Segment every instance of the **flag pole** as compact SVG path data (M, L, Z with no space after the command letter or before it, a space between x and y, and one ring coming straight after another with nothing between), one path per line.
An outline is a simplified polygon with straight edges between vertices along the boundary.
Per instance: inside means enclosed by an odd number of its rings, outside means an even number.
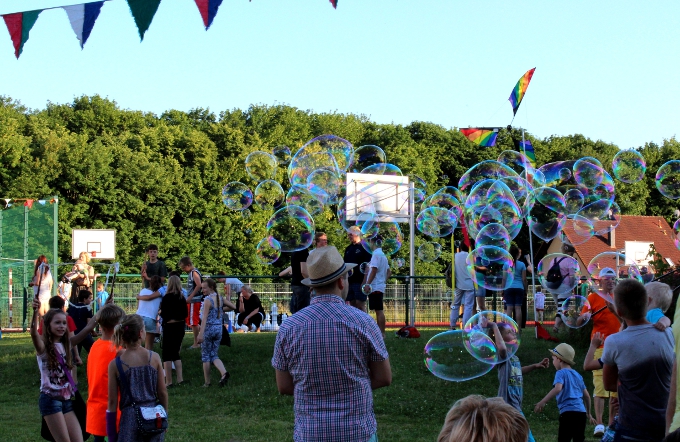
M534 259L532 233L530 224L529 213L526 214L527 226L529 231L529 235L530 253L531 260L530 264L532 268L531 275L532 289L535 296L535 273L536 269L534 265L535 260ZM525 159L527 159L526 155L525 142L525 131L526 130L522 129L522 148ZM534 301L534 322L536 323L536 311ZM535 338L537 339L538 337L536 324L534 328L535 332ZM526 174L527 168L525 164L525 176L529 178L528 174Z

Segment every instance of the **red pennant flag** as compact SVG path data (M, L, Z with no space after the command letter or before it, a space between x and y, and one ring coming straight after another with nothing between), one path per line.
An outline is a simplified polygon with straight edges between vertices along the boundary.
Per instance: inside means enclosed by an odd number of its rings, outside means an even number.
M15 49L15 57L18 59L23 50L24 45L28 39L30 31L34 25L39 15L42 10L33 10L35 11L30 11L8 14L2 16L6 24Z
M24 204L24 206L28 207L29 209L32 208L32 207L34 200L31 199L27 199Z
M544 328L542 327L540 323L536 322L535 325L537 333L537 337L541 339L557 342L559 342L560 341L556 338L550 335L548 331Z

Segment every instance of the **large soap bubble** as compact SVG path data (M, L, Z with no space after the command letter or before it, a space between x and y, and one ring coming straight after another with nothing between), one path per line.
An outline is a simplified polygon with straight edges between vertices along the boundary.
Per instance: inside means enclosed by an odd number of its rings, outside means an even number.
M542 287L552 293L559 294L563 294L571 291L577 286L580 276L580 267L577 259L571 256L561 253L553 253L547 255L540 260L537 267L537 276Z
M388 163L377 163L379 164L374 164L363 169L360 173L365 174L371 174L393 176L404 176L400 168L392 164Z
M433 242L428 242L421 245L418 249L417 255L420 260L424 262L432 262L437 260L440 256L442 252L442 247L439 243Z
M577 213L583 207L585 199L583 194L580 189L574 188L565 192L564 196L566 212L567 215L573 215Z
M535 190L534 196L535 200L534 205L530 212L529 223L532 233L545 241L549 241L556 237L566 222L566 208L563 195L557 189L546 187L542 187Z
M444 380L460 382L477 378L487 373L493 368L493 364L480 361L471 355L466 346L466 339L468 339L468 333L463 330L454 330L437 334L429 340L424 349L424 357L425 364L429 371L436 376ZM489 337L486 338L487 345L494 345ZM479 345L483 337L479 336Z
M416 225L419 231L431 237L443 237L451 234L457 225L458 220L456 215L451 211L437 207L430 207L420 212L416 220Z
M467 262L468 270L479 286L491 290L499 291L504 290L510 286L514 277L514 260L507 251L495 246L485 246L477 248L470 252L467 258Z
M587 324L590 319L590 305L586 297L577 295L573 295L563 301L560 315L564 323L570 328L580 328Z
M351 167L352 172L359 173L368 167L378 164L383 164L387 163L386 155L380 147L373 145L365 145L358 148L354 151L354 160ZM377 173L383 175L384 169Z
M484 226L479 232L475 240L476 247L491 246L495 246L508 251L511 244L511 240L507 231L501 224L495 223L491 223Z
M267 223L266 227L268 234L279 242L282 252L293 252L305 249L311 246L315 232L315 225L312 216L303 208L299 206L291 205L282 208L274 213Z
M619 269L625 265L625 254L618 252L604 252L595 256L590 262L587 267L589 275L589 281L592 291L602 297L607 302L613 303L613 291L619 279Z
M530 162L526 156L522 153L517 151L509 150L501 152L498 158L498 162L507 166L513 170L518 174L522 174L528 166L530 168Z
M286 196L286 204L290 206L293 205L302 207L306 210L313 216L320 214L323 210L324 205L317 195L311 192L307 187L299 185L292 185Z
M279 165L284 166L288 165L291 159L291 152L289 146L282 145L274 148L272 153L277 160Z
M602 183L605 173L602 167L596 165L584 159L580 159L573 165L573 175L576 183L587 188L593 188Z
M661 194L670 199L676 199L680 198L680 160L671 160L662 165L657 171L655 184Z
M253 194L249 187L240 182L229 182L224 187L222 191L222 200L226 207L230 209L239 211L247 209L253 203Z
M246 157L245 164L248 175L257 182L265 180L273 180L276 178L276 174L278 162L277 158L273 155L262 151L256 151L251 153Z
M493 311L483 311L476 314L470 318L463 328L468 334L468 338L466 341L466 347L471 354L477 359L484 362L495 364L509 360L517 351L521 342L520 329L517 323L509 316L499 312ZM500 334L506 348L505 352L496 348L496 339L492 335L493 328L491 324L496 324L499 329ZM474 332L483 334L488 337L492 337L493 352L486 348L487 344L485 340L479 339Z
M255 188L254 197L256 204L262 208L273 208L277 209L285 202L285 194L280 184L273 180L264 180Z
M621 181L627 183L634 183L642 180L646 171L646 164L642 155L637 150L624 150L617 153L614 157L612 163L612 169L616 178Z
M676 247L680 250L680 219L676 220L673 226L674 239L674 243Z
M403 236L398 224L394 222L380 222L378 225L378 233L371 238L363 237L361 243L365 250L372 254L374 250L380 247L386 256L390 256L399 251L402 245L403 240Z
M501 178L512 176L519 176L519 174L507 166L496 161L488 160L479 163L466 171L459 181L458 189L464 194L467 195L471 190L475 184L481 181L489 179L494 180Z
M346 172L350 166L353 160L353 154L354 150L352 144L348 141L338 136L326 134L312 139L305 144L296 155L297 157L300 153L307 154L318 152L326 152L332 156L339 170Z
M324 204L335 204L338 202L338 198L342 184L336 172L325 169L319 169L308 175L307 182L307 188Z
M356 225L355 222L360 214L368 212L369 213L375 213L376 211L372 198L368 193L359 191L349 194L338 202L336 214L339 222L343 228L348 232L351 227Z
M256 254L259 261L266 265L274 264L273 263L278 260L281 254L281 246L279 242L273 237L269 236L269 237L263 239L257 244Z

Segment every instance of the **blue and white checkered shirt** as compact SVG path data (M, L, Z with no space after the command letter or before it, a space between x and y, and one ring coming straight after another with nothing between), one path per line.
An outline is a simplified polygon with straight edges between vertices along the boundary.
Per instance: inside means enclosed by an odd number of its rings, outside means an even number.
M337 295L319 295L312 298L310 306L296 313L283 323L278 333L271 365L277 370L290 372L294 382L295 441L368 441L378 429L373 409L373 400L368 363L386 360L389 356L379 328L369 315L347 304Z

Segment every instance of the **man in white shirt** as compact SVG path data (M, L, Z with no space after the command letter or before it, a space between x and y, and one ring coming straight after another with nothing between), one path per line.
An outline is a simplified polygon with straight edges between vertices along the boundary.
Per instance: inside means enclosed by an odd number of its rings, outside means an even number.
M468 269L467 261L469 254L469 248L464 242L461 246L461 251L455 254L454 259L455 283L454 294L454 299L450 316L450 327L455 330L459 315L459 311L462 303L464 307L463 318L461 328L472 317L475 303L475 289L472 278Z
M391 272L387 258L380 247L374 250L369 265L369 271L366 275L365 284L370 286L370 293L368 296L370 310L374 310L376 314L376 320L384 339L385 335L385 318L383 304L383 298L386 287L386 281L391 276ZM376 238L376 242L380 241L379 234Z

